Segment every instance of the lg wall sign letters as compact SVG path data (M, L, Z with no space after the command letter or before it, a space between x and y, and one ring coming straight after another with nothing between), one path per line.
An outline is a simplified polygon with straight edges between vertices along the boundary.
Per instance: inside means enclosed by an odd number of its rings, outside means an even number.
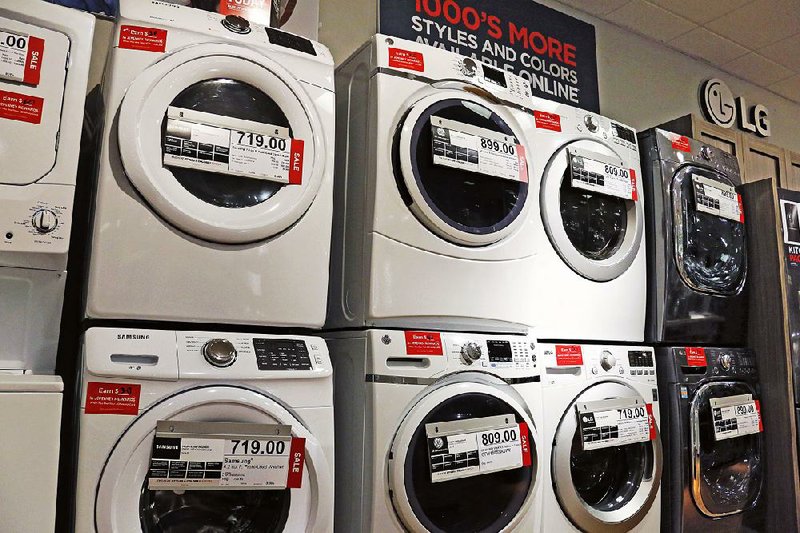
M767 108L763 105L759 104L753 106L748 110L744 97L735 97L727 85L719 79L709 79L701 85L700 96L701 107L707 119L724 128L731 128L738 121L738 127L744 131L753 133L766 138L771 135L770 125Z
M594 26L529 0L506 0L499 2L488 0L380 0L379 13L379 32L449 50L479 60L496 68L508 70L529 80L536 96L599 112L599 105Z

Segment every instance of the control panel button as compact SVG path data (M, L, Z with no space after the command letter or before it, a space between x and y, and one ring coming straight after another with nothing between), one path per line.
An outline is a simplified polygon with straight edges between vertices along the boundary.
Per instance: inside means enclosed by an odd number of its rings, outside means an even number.
M724 354L720 356L719 362L723 369L727 371L730 370L733 364L733 359L731 355L729 354Z
M602 367L606 371L608 371L616 365L616 359L614 355L608 350L604 350L601 354L600 363Z
M597 131L599 126L597 120L591 115L586 115L584 119L584 123L586 127L589 131L593 133Z
M234 15L227 15L221 22L222 25L231 32L239 34L246 34L251 31L250 24L248 20L242 17Z
M704 160L709 161L712 159L712 153L711 148L707 146L703 146L700 150L700 155Z
M58 219L56 214L52 210L46 209L38 209L32 216L31 221L32 225L37 232L41 234L46 234L55 230L58 225Z
M473 342L467 342L462 346L461 351L461 358L464 364L470 365L481 357L482 353L481 348L477 343Z
M202 353L206 360L212 365L216 367L223 368L230 366L235 362L237 356L237 352L233 344L228 339L211 339L204 344L202 348Z

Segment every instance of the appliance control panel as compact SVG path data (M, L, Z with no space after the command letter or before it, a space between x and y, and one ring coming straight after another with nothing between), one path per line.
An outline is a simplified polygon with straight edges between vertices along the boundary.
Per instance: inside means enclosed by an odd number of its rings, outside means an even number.
M664 159L675 160L680 163L694 163L723 173L735 181L740 181L740 168L736 156L716 147L704 143L698 140L663 130L656 129L656 140L660 157Z
M677 358L685 374L698 374L697 370L704 366L706 375L725 377L756 377L758 371L754 352L747 349L737 348L678 348Z
M536 364L536 345L535 341L526 337L519 338L495 336L444 334L444 343L447 349L449 359L463 366L472 366L479 369L517 369L534 368Z
M543 383L553 385L566 382L613 378L656 384L656 371L654 350L649 347L623 346L546 344L540 346L544 370Z
M3 200L3 209L0 215L0 252L6 252L61 254L66 254L68 250L71 225L74 187L65 185L34 184L26 186L4 187L2 192Z

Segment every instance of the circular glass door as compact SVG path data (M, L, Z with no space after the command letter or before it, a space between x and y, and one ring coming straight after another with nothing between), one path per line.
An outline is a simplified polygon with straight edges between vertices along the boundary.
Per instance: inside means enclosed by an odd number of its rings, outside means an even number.
M422 397L412 408L401 423L392 445L393 462L390 467L390 483L393 504L402 522L408 530L452 533L467 532L498 532L512 528L530 505L536 481L538 448L534 445L533 425L521 399L515 391L501 382L492 385L460 382L443 386ZM442 481L436 481L431 450L438 444L429 436L426 426L457 421L465 426L496 416L501 417L524 433L530 448L530 463L524 466L474 475L457 475ZM463 458L456 454L446 458L455 469L457 461L470 461L465 451ZM460 440L462 435L473 430L456 430L460 435L447 437Z
M541 182L540 201L543 223L551 243L564 262L577 273L586 278L597 281L609 281L623 274L634 261L641 245L643 229L643 211L642 202L577 187L573 183L570 150L593 153L607 159L616 161L615 165L625 168L625 162L607 146L594 140L580 140L564 146L557 151L547 165Z
M204 386L180 392L159 402L140 415L123 433L112 450L100 475L95 506L95 519L98 530L125 533L176 533L204 531L245 531L255 533L268 533L284 531L306 531L323 532L332 530L331 521L333 490L329 467L317 440L292 413L273 399L253 390L230 386ZM306 459L301 488L278 490L149 490L148 485L149 464L156 424L160 420L203 422L232 422L291 425L293 436L306 438ZM139 523L131 519L138 516Z
M762 437L760 433L720 440L716 440L710 399L749 394L756 398L754 391L749 385L739 382L719 382L705 385L699 389L692 400L691 409L691 438L693 454L692 474L693 497L699 509L707 516L718 517L745 511L755 506L761 492L763 469L761 457Z
M136 77L122 101L118 120L117 139L125 174L150 207L166 221L192 236L208 241L233 244L263 240L277 235L299 220L312 203L323 179L325 142L313 103L301 85L282 67L257 52L227 44L191 46L166 56Z
M722 295L735 295L741 292L745 282L747 261L745 227L743 223L698 210L696 202L693 176L699 176L719 182L724 185L733 186L732 182L722 174L700 167L687 166L678 171L673 180L673 213L676 262L683 281L694 290L701 292Z
M553 445L551 468L557 498L566 516L582 531L628 531L641 522L650 510L660 485L662 461L662 453L659 437L652 441L584 450L577 418L576 404L611 399L631 399L644 401L632 387L616 382L600 382L586 389L576 397L565 412L557 428Z
M450 89L440 90L415 102L402 120L394 142L393 155L396 178L402 194L416 216L428 229L446 240L460 245L479 246L495 243L512 233L521 223L528 192L528 166L523 136L508 110L469 92Z

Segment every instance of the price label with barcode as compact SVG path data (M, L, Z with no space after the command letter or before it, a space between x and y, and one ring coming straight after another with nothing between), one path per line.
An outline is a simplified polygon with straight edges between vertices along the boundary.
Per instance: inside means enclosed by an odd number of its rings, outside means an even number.
M636 173L633 169L623 167L620 162L605 156L584 150L573 148L569 148L568 153L571 182L573 187L634 201L638 201L638 193Z
M0 27L0 79L8 80L35 86L39 84L45 41L40 38L7 30Z
M735 190L733 186L702 176L696 174L692 174L692 178L696 210L738 222L744 222L743 208L741 198Z
M576 406L579 428L583 450L592 450L649 441L655 439L655 428L650 405L641 400L604 400L602 401L581 403Z
M715 441L723 440L761 432L763 428L760 413L760 403L748 394L718 398L710 398L710 403L714 428Z

